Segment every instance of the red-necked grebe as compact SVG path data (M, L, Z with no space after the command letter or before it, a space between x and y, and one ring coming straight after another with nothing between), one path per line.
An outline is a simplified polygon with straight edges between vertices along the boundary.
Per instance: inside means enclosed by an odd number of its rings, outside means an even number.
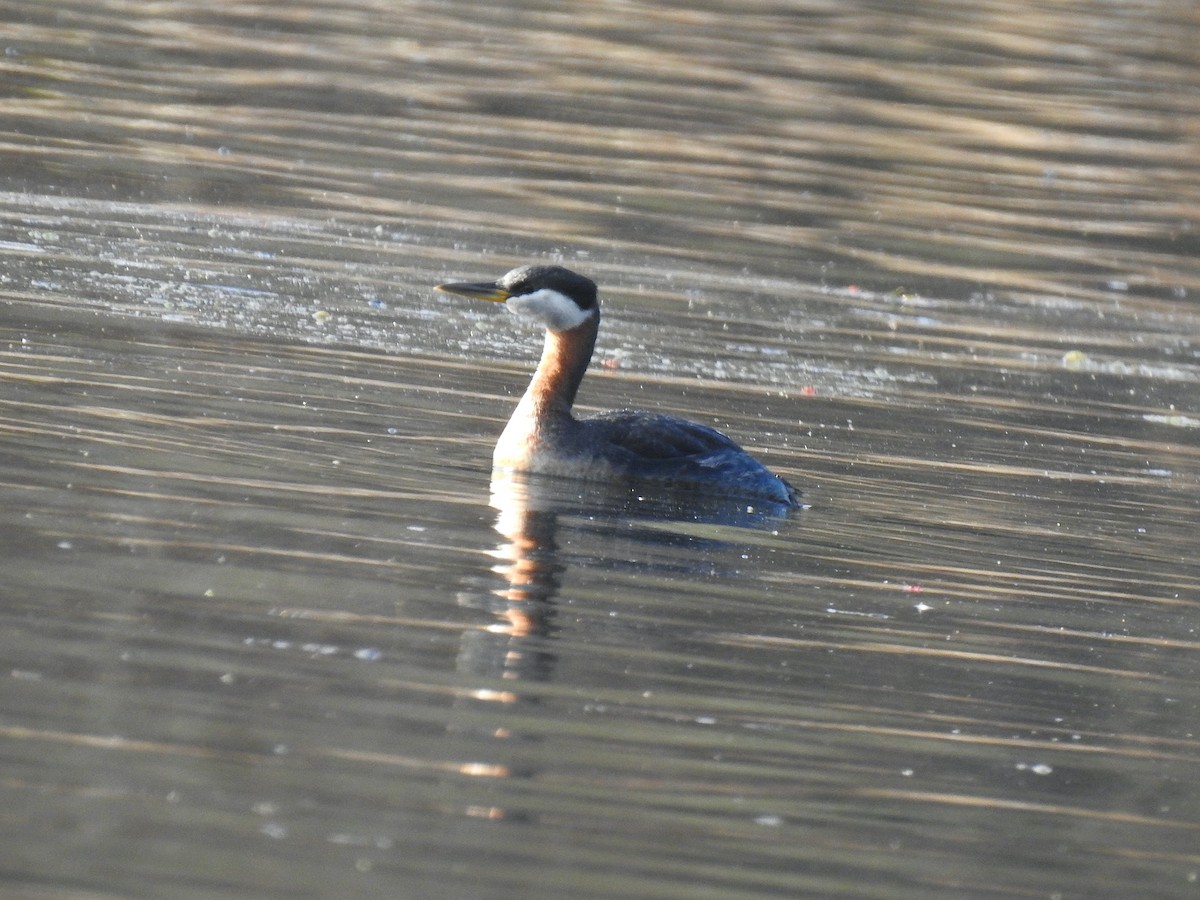
M572 413L572 406L594 349L600 317L597 287L593 281L558 265L528 265L511 270L497 281L481 283L450 283L437 286L438 291L504 303L511 312L541 324L546 330L544 349L534 377L496 445L493 461L494 468L597 480L644 479L694 486L699 490L736 497L759 498L790 506L799 506L798 493L785 480L773 474L726 436L710 427L674 417L633 410L613 411L578 419Z

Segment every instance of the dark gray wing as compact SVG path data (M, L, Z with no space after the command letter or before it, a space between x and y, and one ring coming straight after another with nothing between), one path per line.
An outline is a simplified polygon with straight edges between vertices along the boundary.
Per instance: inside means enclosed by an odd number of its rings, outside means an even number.
M619 471L636 478L648 478L705 486L711 491L727 495L761 497L789 507L799 505L799 494L785 480L772 473L721 432L707 426L674 417L632 410L621 410L601 414L581 420L587 442Z
M676 417L633 410L618 410L582 419L582 425L592 433L598 444L603 443L628 452L640 460L669 460L703 456L722 451L742 451L734 441L715 429Z

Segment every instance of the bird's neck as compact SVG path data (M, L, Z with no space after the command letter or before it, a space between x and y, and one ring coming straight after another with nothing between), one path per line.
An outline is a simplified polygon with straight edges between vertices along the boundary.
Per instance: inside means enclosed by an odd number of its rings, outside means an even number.
M496 446L493 456L493 467L528 471L553 471L559 455L571 452L579 438L579 424L570 413L576 394L588 366L596 338L598 317L594 316L575 328L565 331L547 331L542 357L527 390L508 422Z
M518 413L531 417L534 421L545 422L570 416L570 411L592 355L598 330L598 316L592 316L581 325L566 331L547 331L542 355L538 366L518 409Z

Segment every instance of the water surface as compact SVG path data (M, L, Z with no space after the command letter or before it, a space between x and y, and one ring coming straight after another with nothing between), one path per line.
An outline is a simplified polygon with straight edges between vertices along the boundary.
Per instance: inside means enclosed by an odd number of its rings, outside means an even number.
M1013 3L928 4L913 12L868 4L376 4L354 0L332 5L62 3L4 8L0 148L0 530L4 549L1 730L5 896L340 897L1194 897L1200 872L1196 536L1200 518L1198 190L1196 16L1173 2L1036 9ZM444 279L481 279L534 259L556 259L596 277L605 294L598 362L580 397L588 410L639 404L725 429L806 492L797 515L547 482L490 483L490 450L540 344L498 308L431 293Z

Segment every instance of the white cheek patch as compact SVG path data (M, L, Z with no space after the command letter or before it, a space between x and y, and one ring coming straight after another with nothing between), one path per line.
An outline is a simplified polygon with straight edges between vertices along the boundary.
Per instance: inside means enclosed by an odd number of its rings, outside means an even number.
M573 300L553 289L543 288L529 294L511 297L504 305L512 312L518 316L536 321L548 329L555 331L567 331L579 326L593 315L593 310L582 310Z

